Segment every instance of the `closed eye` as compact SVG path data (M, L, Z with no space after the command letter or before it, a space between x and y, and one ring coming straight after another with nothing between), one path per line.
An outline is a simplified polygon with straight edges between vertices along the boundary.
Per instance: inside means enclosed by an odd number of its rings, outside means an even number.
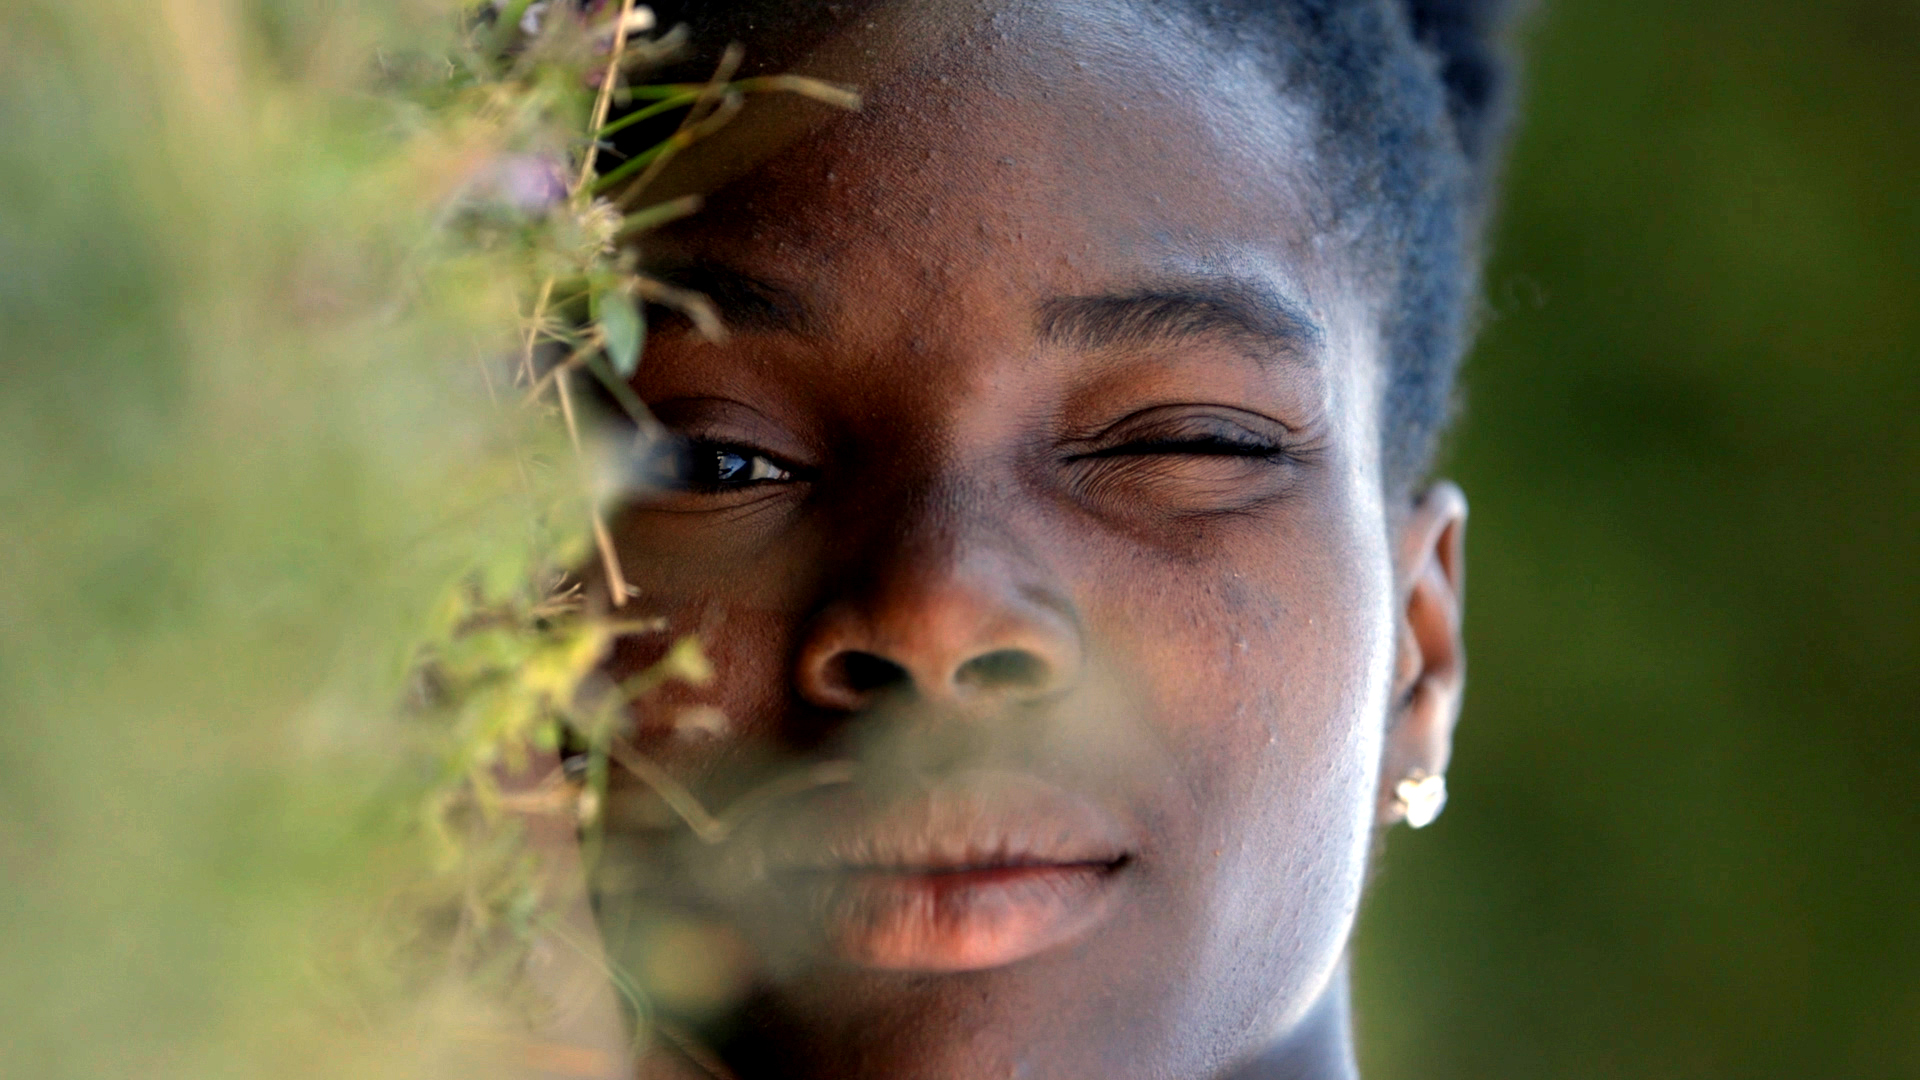
M1271 459L1287 453L1285 447L1254 438L1240 438L1218 435L1210 435L1196 438L1151 438L1098 449L1075 456L1074 460L1084 460L1134 456L1180 455Z
M1218 405L1154 406L1126 417L1096 433L1070 441L1063 447L1075 490L1088 507L1127 519L1139 515L1240 513L1274 501L1293 489L1313 444L1277 420L1247 410Z

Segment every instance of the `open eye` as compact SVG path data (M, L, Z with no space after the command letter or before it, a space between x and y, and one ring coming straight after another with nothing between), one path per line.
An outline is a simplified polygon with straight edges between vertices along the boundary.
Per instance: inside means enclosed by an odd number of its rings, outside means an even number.
M701 440L689 440L679 449L672 486L682 490L699 493L720 493L763 484L787 482L793 480L793 471L772 457L748 447Z

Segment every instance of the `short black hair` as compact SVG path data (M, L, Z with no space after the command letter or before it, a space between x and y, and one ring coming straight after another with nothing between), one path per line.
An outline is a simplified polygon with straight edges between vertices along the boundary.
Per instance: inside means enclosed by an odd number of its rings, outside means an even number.
M1317 105L1322 173L1337 219L1327 225L1364 247L1365 264L1381 275L1386 299L1382 336L1388 366L1382 411L1383 468L1390 491L1402 495L1431 468L1438 438L1452 415L1457 370L1477 319L1483 241L1510 114L1512 67L1505 43L1516 5L1510 0L1188 0L1183 5L1213 35L1264 56L1281 83Z
M1319 113L1319 158L1334 220L1324 223L1352 240L1387 297L1382 335L1388 366L1382 413L1384 475L1391 494L1403 495L1431 469L1437 442L1452 414L1456 374L1478 313L1482 238L1490 211L1510 109L1511 59L1504 43L1519 0L1175 0L1159 10L1188 16L1199 30L1222 45L1259 56L1282 88L1314 104ZM695 78L728 41L749 44L748 71L776 69L799 59L797 52L887 0L662 0L652 5L663 25L688 24L697 51L693 60L670 77ZM660 133L640 127L621 140L635 150Z

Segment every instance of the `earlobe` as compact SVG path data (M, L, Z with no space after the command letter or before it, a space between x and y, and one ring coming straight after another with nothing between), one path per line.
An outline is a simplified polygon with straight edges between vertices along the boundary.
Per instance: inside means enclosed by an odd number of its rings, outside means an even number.
M1456 485L1442 480L1420 494L1402 520L1397 551L1398 642L1391 716L1379 785L1378 822L1383 826L1418 818L1423 825L1438 811L1437 805L1414 807L1403 792L1441 792L1464 683L1465 661L1461 630L1464 577L1464 536L1467 514L1466 497Z

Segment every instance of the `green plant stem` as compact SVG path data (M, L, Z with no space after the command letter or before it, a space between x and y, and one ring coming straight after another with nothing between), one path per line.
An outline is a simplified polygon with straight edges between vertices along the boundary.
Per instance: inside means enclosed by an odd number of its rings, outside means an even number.
M636 424L647 425L653 422L649 410L627 382L619 377L611 368L603 354L596 353L585 360L587 368L603 385Z
M663 99L606 124L597 131L596 137L603 139L633 125L674 109L692 105L698 98L698 92L688 92Z

